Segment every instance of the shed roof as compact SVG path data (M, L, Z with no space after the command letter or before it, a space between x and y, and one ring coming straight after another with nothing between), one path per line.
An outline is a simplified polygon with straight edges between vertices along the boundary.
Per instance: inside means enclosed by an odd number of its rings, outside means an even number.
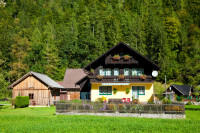
M189 95L189 94L191 91L192 86L190 85L177 85L173 84L169 86L172 87L173 87L182 94L185 95Z
M83 69L66 69L66 70L63 82L62 84L64 88L80 88L80 87L79 85L75 85L75 83L87 75L84 71Z
M37 78L39 79L47 85L52 88L63 88L63 86L62 86L46 75L44 74L39 73L32 71L30 71L30 72L26 74L22 77L10 85L8 88L12 88L26 78L31 75L33 75Z

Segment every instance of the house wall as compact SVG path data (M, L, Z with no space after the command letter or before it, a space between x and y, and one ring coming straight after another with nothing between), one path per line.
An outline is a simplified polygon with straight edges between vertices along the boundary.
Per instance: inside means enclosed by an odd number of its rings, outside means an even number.
M91 83L91 101L96 101L97 99L102 97L103 96L107 98L107 100L110 99L118 99L127 98L131 98L132 101L132 86L145 86L145 95L139 95L139 101L142 102L147 102L149 100L153 93L153 89L154 87L153 83L130 83L130 85L112 85L112 95L100 95L99 92L99 86L104 86L100 83ZM115 87L118 90L116 94L113 94L113 91ZM126 90L128 87L130 91L129 94L126 94Z
M76 90L78 91L73 90L75 91L67 91L67 95L69 101L70 100L80 99L80 91Z
M30 99L30 104L31 106L34 102L35 104L36 105L40 105L45 106L49 104L47 103L53 104L53 101L56 100L60 100L60 90L51 90L44 84L36 78L33 76L29 76L15 86L13 88L13 98L14 98L19 95L24 96L29 96L29 94L34 94L34 97L31 101Z

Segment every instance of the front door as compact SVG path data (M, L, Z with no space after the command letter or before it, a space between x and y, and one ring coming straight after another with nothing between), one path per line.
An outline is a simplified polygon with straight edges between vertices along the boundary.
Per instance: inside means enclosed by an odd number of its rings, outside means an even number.
M132 98L135 99L139 99L138 91L138 87L136 86L132 86Z

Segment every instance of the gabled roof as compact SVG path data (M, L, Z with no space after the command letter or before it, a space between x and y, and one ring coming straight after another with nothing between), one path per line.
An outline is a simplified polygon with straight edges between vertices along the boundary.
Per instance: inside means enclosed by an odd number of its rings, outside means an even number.
M173 87L183 95L189 95L191 91L192 86L190 85L177 85L173 84L169 86L172 87Z
M100 59L105 56L111 51L117 47L120 47L118 46L122 45L126 47L132 51L133 52L137 54L148 62L150 63L158 69L160 69L160 67L156 64L141 54L129 46L127 46L129 45L123 42L119 42L118 44L114 46L105 53L100 56L96 59L86 66L83 68L86 69L94 63Z
M33 75L34 76L43 82L47 85L52 88L64 88L62 86L49 77L47 75L31 71L30 72L26 74L22 77L10 85L8 88L12 88L23 80L29 76Z
M79 85L75 85L75 83L87 75L84 71L83 69L66 69L66 70L63 82L62 83L62 84L64 88L80 88L80 87Z

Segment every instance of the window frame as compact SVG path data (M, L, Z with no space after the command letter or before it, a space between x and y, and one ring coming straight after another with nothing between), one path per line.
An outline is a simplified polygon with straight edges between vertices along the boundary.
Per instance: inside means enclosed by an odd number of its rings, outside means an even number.
M128 68L124 68L124 75L126 76L130 76L130 69ZM128 75L125 75L125 70L128 69Z
M112 94L112 86L99 86L99 95L113 95ZM110 90L111 88L111 94L108 94L108 88L107 89L107 93L104 93L104 90L103 93L103 94L100 93L100 87L111 87Z

